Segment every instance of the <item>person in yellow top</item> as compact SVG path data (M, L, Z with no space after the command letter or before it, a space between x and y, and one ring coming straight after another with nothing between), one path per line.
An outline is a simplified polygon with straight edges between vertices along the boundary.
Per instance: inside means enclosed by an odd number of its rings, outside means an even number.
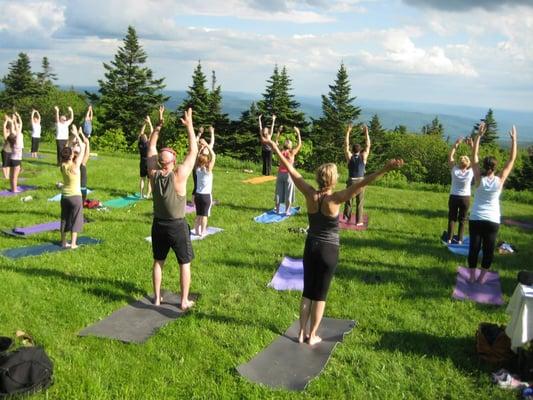
M80 177L81 179L80 166L85 156L86 146L84 141L80 140L76 126L72 124L71 128L71 132L76 139L75 141L79 147L79 152L74 148L67 146L62 149L60 155L61 161L60 168L63 178L63 185L61 201L61 223L60 227L61 237L61 244L63 248L77 248L77 236L83 227L83 210L82 195L80 187ZM66 234L71 231L71 244L67 243Z

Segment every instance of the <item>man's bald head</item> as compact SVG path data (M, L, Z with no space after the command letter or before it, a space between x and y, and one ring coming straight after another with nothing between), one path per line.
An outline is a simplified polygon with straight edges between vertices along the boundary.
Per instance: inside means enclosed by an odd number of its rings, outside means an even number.
M165 149L162 149L159 155L159 162L164 166L175 163L176 159L175 153L172 149L168 148L163 148Z

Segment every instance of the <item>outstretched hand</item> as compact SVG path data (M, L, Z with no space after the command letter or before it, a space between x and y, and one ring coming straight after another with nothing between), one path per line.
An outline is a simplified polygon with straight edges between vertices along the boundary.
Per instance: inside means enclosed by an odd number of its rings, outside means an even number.
M484 121L481 121L478 128L479 135L482 136L486 133L486 125Z
M367 125L365 124L364 123L361 127L362 130L366 137L367 136L369 135L369 131Z
M464 139L463 137L459 137L456 141L455 143L455 147L457 147L462 143Z
M473 148L474 144L474 142L471 137L470 137L466 139L465 142L469 147Z
M515 125L513 125L511 130L509 131L509 135L513 141L516 141L517 137L517 131Z
M159 123L162 124L164 120L164 113L165 109L164 105L161 105L159 108Z
M209 128L209 132L212 136L215 132L214 127L210 125Z
M192 115L192 108L188 108L184 113L184 117L180 119L183 125L187 127L191 127L193 126Z

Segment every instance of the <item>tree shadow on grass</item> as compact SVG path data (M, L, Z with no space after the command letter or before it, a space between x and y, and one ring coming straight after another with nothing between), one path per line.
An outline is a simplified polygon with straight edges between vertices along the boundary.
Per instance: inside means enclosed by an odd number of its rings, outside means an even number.
M369 205L366 209L380 211L391 213L406 214L419 217L434 218L447 218L447 210L435 210L415 208L408 208L394 207L392 206L388 207L377 205Z
M111 301L125 301L130 302L136 299L131 295L138 294L145 294L145 290L136 286L134 283L113 279L74 275L56 270L45 268L40 268L26 267L20 268L4 265L0 265L0 271L6 271L13 272L24 275L42 277L53 280L60 279L66 282L76 285L90 285L93 287L82 287L83 291L90 293L98 297L104 297ZM106 289L105 286L113 287L115 289Z
M194 317L200 320L203 319L212 321L217 323L226 324L238 325L255 329L259 327L269 330L274 333L278 335L282 335L284 333L275 324L266 322L260 323L262 322L247 320L217 313L206 313L199 311L194 310Z

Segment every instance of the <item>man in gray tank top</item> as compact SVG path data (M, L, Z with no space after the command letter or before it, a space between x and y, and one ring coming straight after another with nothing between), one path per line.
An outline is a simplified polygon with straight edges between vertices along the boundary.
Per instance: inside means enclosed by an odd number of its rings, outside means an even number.
M164 105L159 108L159 123L153 131L149 140L147 157L148 175L151 181L153 198L154 216L152 227L153 272L154 305L159 305L162 299L160 293L162 277L162 271L168 252L172 248L177 258L180 268L181 309L186 310L193 306L194 302L189 300L189 291L191 278L190 265L194 256L190 239L190 230L185 217L186 193L186 182L193 169L198 152L198 148L192 121L192 108L188 109L181 120L187 131L189 145L187 154L182 164L176 165L176 152L170 148L162 148L158 155L157 143L164 119Z

